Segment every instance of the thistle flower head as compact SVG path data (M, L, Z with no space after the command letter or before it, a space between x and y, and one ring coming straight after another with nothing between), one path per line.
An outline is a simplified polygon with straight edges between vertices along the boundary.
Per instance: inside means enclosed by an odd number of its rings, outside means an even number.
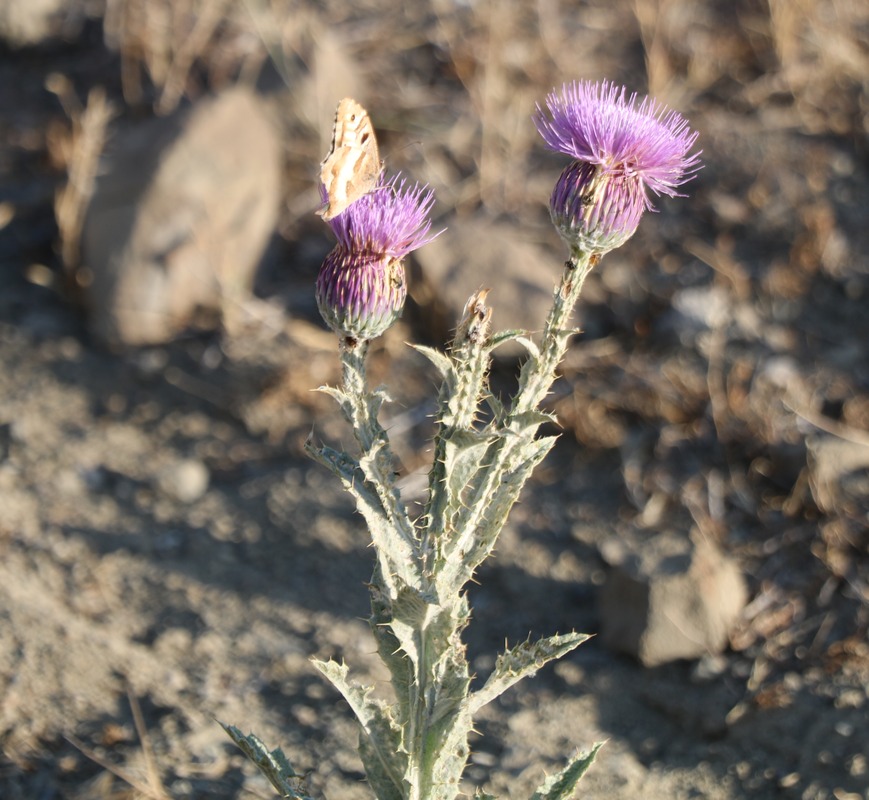
M410 187L397 176L381 183L374 191L362 197L328 222L339 242L325 259L317 279L316 294L319 310L325 321L338 335L357 340L369 340L384 333L400 316L407 294L403 258L412 251L431 241L437 234L431 235L431 222L428 216L434 202L433 193L428 188L417 185Z
M434 204L434 194L428 187L417 184L408 187L406 180L397 175L387 180L382 178L376 189L350 205L345 210L328 221L338 241L348 249L359 253L363 252L401 259L414 250L432 241L438 234L430 235L431 223L428 216Z
M551 196L550 209L554 224L570 247L587 252L604 253L624 243L635 232L644 211L653 209L648 191L677 197L679 186L691 179L700 167L699 153L689 154L698 136L683 117L647 97L640 100L635 93L628 96L625 88L605 81L601 83L574 82L547 96L545 110L538 105L534 120L538 130L549 148L572 157L574 161L563 172Z

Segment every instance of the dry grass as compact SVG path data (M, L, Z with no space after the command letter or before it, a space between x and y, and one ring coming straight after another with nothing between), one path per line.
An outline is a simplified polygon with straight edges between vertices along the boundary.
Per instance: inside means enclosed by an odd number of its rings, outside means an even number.
M858 89L869 72L869 55L859 33L869 25L869 11L857 0L809 0L697 4L676 0L624 0L614 3L543 0L527 4L488 0L467 5L441 0L396 11L337 2L319 9L302 8L285 0L107 0L106 41L120 52L126 102L138 106L150 98L157 113L169 113L183 98L236 81L250 81L270 58L287 83L297 124L292 134L319 135L318 151L325 147L336 97L357 93L387 137L394 130L404 135L397 152L387 156L390 168L406 168L437 186L442 203L459 210L483 206L493 214L524 214L529 194L536 194L532 172L538 142L527 118L547 90L567 79L611 77L687 113L702 95L731 82L744 94L742 100L760 108L783 91L791 94L802 125L809 131L852 129L859 115ZM300 161L289 165L301 180L311 181L314 171Z
M818 498L805 441L820 435L865 447L869 418L865 361L866 233L861 214L866 151L869 6L860 0L538 0L534 2L434 0L400 6L372 0L304 4L282 0L106 0L105 38L120 53L123 93L121 124L135 126L143 113L162 113L234 82L251 83L273 63L287 84L271 103L284 122L286 206L282 228L290 241L274 304L304 291L323 232L312 217L317 163L326 150L335 101L352 93L372 112L388 168L433 184L442 217L478 214L516 225L522 238L551 246L553 270L561 252L547 219L546 200L560 162L544 152L529 119L536 101L565 80L610 78L669 103L700 129L706 167L688 188L692 200L668 203L589 282L581 321L589 332L569 356L553 405L565 430L563 444L612 472L624 493L615 529L694 526L723 539L750 575L754 594L728 659L752 667L745 698L732 715L789 702L778 690L782 673L808 674L813 663L866 673L867 577L865 510ZM307 434L311 415L325 419L306 387L335 381L328 333L294 319L289 344L270 346L244 333L231 343L180 343L183 359L162 375L173 394L201 399L202 419L240 416L260 440L219 462L220 481L231 493L256 453ZM3 130L14 153L36 154L20 173L49 160L68 174L55 200L61 260L71 278L77 275L79 235L113 111L98 83L69 73L89 99L81 108L66 78L50 82L66 111L62 124L18 134L14 124ZM377 370L400 372L411 420L429 380L401 361L405 339L416 338L424 326L410 316L378 346ZM143 734L122 774L139 788L124 788L108 771L82 789L82 797L160 797ZM686 289L704 289L702 313L723 297L723 313L697 334L672 325L675 297ZM0 224L20 235L29 214L22 193L0 205ZM75 378L86 387L97 358L76 334L46 348L85 348ZM111 392L121 408L98 418L113 426L126 406L127 378L112 365ZM231 362L237 373L202 367L189 344ZM177 754L158 748L160 775L171 776ZM141 433L144 417L129 416L130 435ZM80 736L99 743L97 722ZM469 252L468 290L478 278ZM410 446L401 458L413 467L415 454ZM24 320L23 302L9 313ZM344 436L337 421L326 435ZM743 727L750 744L763 744Z
M195 96L207 88L218 88L235 80L248 80L258 69L266 55L246 8L234 0L108 0L104 25L106 43L120 53L124 96L128 104L135 107L146 101L145 74L156 91L153 106L157 114L167 114L174 110L184 96ZM205 74L201 79L197 74L200 70Z
M54 209L59 232L61 260L68 279L74 286L80 258L80 239L87 208L93 193L99 165L99 159L106 141L109 124L117 112L113 104L107 100L104 90L98 86L89 92L86 105L82 110L69 81L59 74L53 74L47 81L47 88L58 96L71 122L70 129L54 128L48 138L49 152L55 162L65 166L67 174L67 182L56 194Z

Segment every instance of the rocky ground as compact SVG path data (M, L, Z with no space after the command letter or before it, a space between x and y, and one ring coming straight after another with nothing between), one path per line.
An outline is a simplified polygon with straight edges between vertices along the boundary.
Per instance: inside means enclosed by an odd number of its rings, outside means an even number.
M441 236L413 265L411 307L373 351L372 372L393 394L386 413L409 501L418 497L430 439L435 375L404 342L443 343L467 294L489 285L499 327L539 327L563 255L545 208L560 161L543 151L529 118L535 103L563 80L611 78L655 95L685 114L699 131L705 166L684 199L661 201L629 245L605 257L577 312L581 328L550 402L562 425L561 441L534 477L471 594L470 659L484 677L504 642L571 629L606 632L601 593L620 549L652 555L675 542L710 541L739 567L749 594L723 650L649 667L609 649L600 635L483 711L466 785L521 799L574 750L609 740L581 788L588 798L869 798L869 317L867 94L869 16L856 2L645 2L419 4L400 13L383 1L312 8L226 4L208 27L216 3L116 2L84 4L33 42L0 45L0 797L7 798L272 797L214 720L253 730L309 774L311 794L336 800L367 797L351 712L308 663L311 656L344 658L361 679L383 680L365 621L371 557L361 521L333 478L303 456L309 432L336 446L352 439L329 399L310 390L339 379L334 339L319 322L311 288L330 237L316 216L315 167L326 150L335 100L350 93L371 111L388 168L432 184ZM93 247L94 207L143 209L155 200L130 176L158 174L122 158L130 139L161 143L165 126L184 128L200 99L234 85L253 86L278 147L249 145L243 173L281 176L225 185L184 165L224 165L218 155L158 164L208 201L200 219L186 195L168 194L130 274L157 281L195 263L199 282L169 283L174 304L148 306L152 345L124 345L105 319L123 319L139 332L146 289L112 297ZM78 107L96 86L114 107L90 218L56 208L56 194L92 145ZM213 250L153 244L180 219ZM493 385L508 393L517 363L508 352L493 370ZM239 229L251 232L249 266L235 249ZM173 11L172 26L148 18L145 8ZM246 270L257 268L254 299L243 292ZM273 193L274 207L237 201ZM102 220L98 232L122 230L122 223Z

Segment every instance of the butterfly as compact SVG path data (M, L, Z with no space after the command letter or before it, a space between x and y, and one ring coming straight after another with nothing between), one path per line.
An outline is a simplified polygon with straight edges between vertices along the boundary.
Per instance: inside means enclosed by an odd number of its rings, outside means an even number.
M324 220L329 220L341 213L351 204L375 189L383 168L371 119L366 110L356 101L351 98L343 98L337 106L330 151L321 165L320 180L327 194L326 203L318 213Z

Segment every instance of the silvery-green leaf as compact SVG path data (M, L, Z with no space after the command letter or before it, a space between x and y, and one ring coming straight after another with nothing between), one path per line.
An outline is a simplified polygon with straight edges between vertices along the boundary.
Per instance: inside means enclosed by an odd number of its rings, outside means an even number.
M474 491L475 477L485 464L493 436L487 433L479 433L469 430L453 430L441 435L436 456L439 460L433 465L430 477L430 495L426 511L431 522L429 528L439 552L445 553L456 539L454 520L463 513L467 495Z
M442 720L459 713L466 713L462 710L467 708L467 699L470 680L466 659L463 650L463 645L457 642L456 651L448 651L438 666L437 672L439 689L438 696L430 711L429 726L443 725Z
M511 329L497 332L490 337L489 342L490 349L493 349L507 342L514 341L528 336L528 331L519 329Z
M528 352L531 359L538 359L540 356L540 351L536 343L532 340L524 336L516 337L515 341L524 347Z
M568 800L573 794L579 781L591 765L604 742L600 742L594 745L590 752L577 755L567 766L558 773L548 777L536 792L531 796L531 800Z
M364 729L360 742L360 753L366 773L378 800L402 800L405 796L405 775L408 767L406 750L403 746L401 731L394 720L385 702L369 697L373 687L364 687L348 680L348 668L333 661L323 662L315 660L313 665L341 692Z
M500 424L506 416L505 407L501 400L493 394L489 393L484 398L486 403L491 410L493 418L493 424L496 426Z
M413 528L394 482L387 484L380 478L388 468L374 463L383 455L380 446L376 445L371 452L360 459L360 468L366 477L366 484L374 488L378 497L376 512L370 520L367 509L360 506L360 510L365 516L378 557L382 563L384 576L397 576L407 584L417 586L421 585L415 539Z
M305 450L312 458L332 472L346 484L355 484L356 480L363 477L360 471L358 462L347 454L333 449L324 445L316 447L310 437L305 443Z
M466 704L459 704L452 713L440 716L436 722L428 727L426 734L426 744L423 750L433 756L429 762L421 765L423 773L420 781L422 790L420 796L429 800L454 800L459 793L460 780L470 753L468 743L468 738L473 726L470 714Z
M438 370L444 379L452 374L453 370L452 363L448 356L436 349L420 345L410 344L412 348L427 358Z
M553 414L535 409L511 415L510 420L510 428L529 438L534 438L538 429L542 424L551 423L557 424L557 419Z
M477 487L476 494L469 497L456 522L456 528L460 533L453 548L463 555L460 560L453 559L447 565L440 578L444 585L461 586L468 580L479 565L492 551L509 512L517 500L521 490L534 468L550 450L558 437L542 437L528 441L519 437L514 443L506 442L504 446L506 452L495 454L499 469L490 469L486 482Z
M253 734L244 735L237 727L220 722L219 724L242 751L259 769L283 798L294 798L294 800L312 800L301 789L303 777L296 773L280 748L269 751L261 740Z
M451 729L445 732L439 732L435 735L442 738L436 740L442 744L431 770L432 777L428 797L432 800L454 800L460 793L461 777L465 769L470 752L467 742L468 735L472 729L470 715L463 713L451 719Z
M390 681L395 691L396 699L396 724L400 727L405 725L409 716L408 697L416 679L415 665L404 651L391 625L392 619L392 611L388 599L384 597L377 586L372 584L372 614L369 622L378 647L378 654L390 673ZM378 581L375 576L373 584Z
M481 434L471 431L454 431L445 443L444 452L444 461L449 501L450 511L456 512L462 504L465 492L474 476L480 469L483 464L493 437L487 434Z
M358 510L364 517L376 549L376 556L381 563L382 573L389 582L393 575L398 575L411 586L421 582L414 550L412 526L405 514L400 513L396 516L396 505L400 503L396 489L367 480L361 463L370 468L370 459L377 456L366 456L359 463L346 454L325 446L315 447L310 441L304 446L309 455L340 478L344 487L356 500ZM385 501L389 503L388 509L394 515L389 517L384 506Z
M483 686L470 697L472 715L524 677L535 675L536 671L548 662L561 657L589 639L589 635L572 632L568 634L546 637L535 642L526 641L498 656L494 670Z
M420 663L424 655L421 651L423 646L422 638L428 625L429 617L436 613L437 607L432 600L411 587L404 585L399 588L397 596L392 600L392 618L387 624L392 630L404 654L409 657L415 668L419 668Z

